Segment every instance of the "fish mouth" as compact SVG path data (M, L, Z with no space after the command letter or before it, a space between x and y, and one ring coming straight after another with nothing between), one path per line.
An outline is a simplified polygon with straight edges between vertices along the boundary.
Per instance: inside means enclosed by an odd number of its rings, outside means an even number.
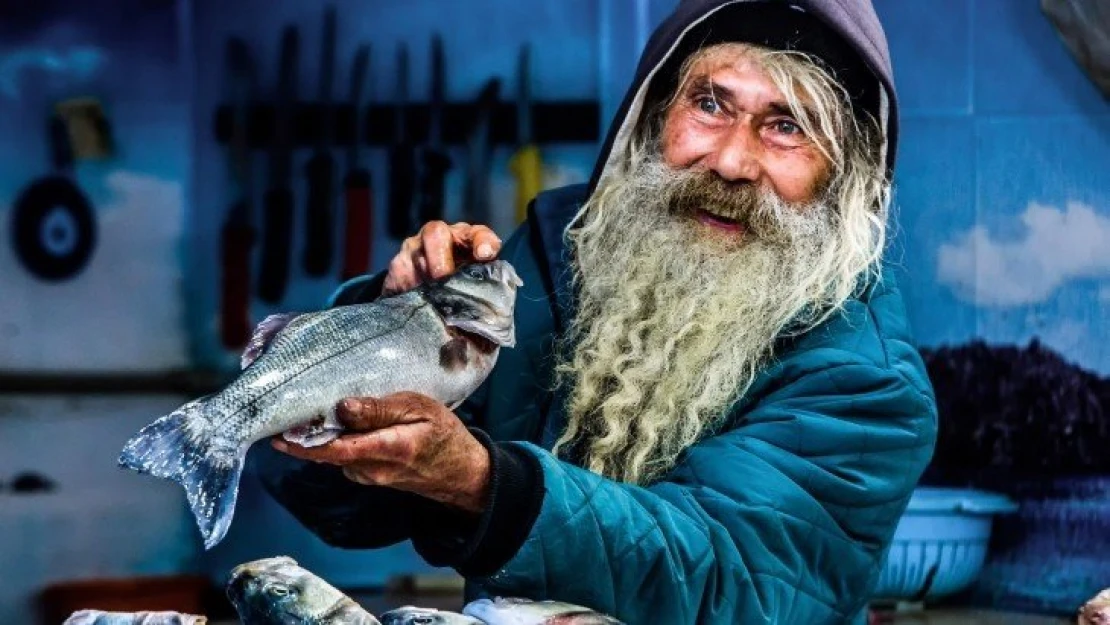
M479 347L488 346L494 347L499 346L516 347L515 327L513 322L506 326L500 325L492 325L479 320L461 319L449 319L445 321L446 325L464 333L473 340L478 340L484 343L479 343Z
M281 556L251 561L240 564L234 567L229 574L226 584L227 591L230 599L232 592L236 593L240 599L244 598L247 590L251 583L262 577L266 573L273 570L297 565L295 560L286 556Z

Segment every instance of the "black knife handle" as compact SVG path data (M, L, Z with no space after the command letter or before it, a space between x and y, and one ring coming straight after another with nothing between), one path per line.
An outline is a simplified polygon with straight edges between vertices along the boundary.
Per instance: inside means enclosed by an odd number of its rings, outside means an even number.
M445 189L445 177L451 166L451 161L448 155L442 151L431 149L423 149L421 153L420 195L417 214L419 226L434 220L440 220L444 219Z
M409 143L401 143L393 146L390 151L389 172L389 205L387 227L390 238L403 239L416 233L417 226L414 211L414 205L416 177L416 165L414 147Z
M259 298L270 304L280 303L284 297L289 277L289 255L292 244L292 234L294 203L292 189L285 188L267 190L264 199L264 220L261 264L259 274Z
M308 183L308 196L306 218L306 236L303 260L304 271L311 276L323 276L329 272L333 256L334 223L333 219L335 202L334 177L334 161L328 153L321 153L313 156L306 165L306 172Z

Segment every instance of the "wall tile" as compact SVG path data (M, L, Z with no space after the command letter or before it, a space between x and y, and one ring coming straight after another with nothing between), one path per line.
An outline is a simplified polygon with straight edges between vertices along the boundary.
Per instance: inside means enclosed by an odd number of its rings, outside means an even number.
M893 200L896 211L894 237L889 255L890 262L900 269L902 285L911 324L920 343L926 345L962 342L976 333L974 310L954 297L950 291L936 281L938 248L950 230L970 227L975 224L973 155L974 143L974 125L970 119L910 119L904 124L895 182L896 191Z
M974 0L974 107L977 112L1015 114L1106 113L1107 104L1073 58L1049 21L1042 13L1038 0Z
M978 220L984 231L977 247L980 326L990 340L1023 342L1036 335L1084 366L1110 372L1110 351L1099 337L1110 335L1110 316L1105 314L1110 298L1110 187L1104 182L1110 157L1110 115L1092 117L1070 116L1031 119L981 120L977 129L978 178L977 191Z
M875 7L887 36L900 103L901 113L905 116L970 113L971 105L971 0L932 0L928 2L906 2L902 0L875 0Z

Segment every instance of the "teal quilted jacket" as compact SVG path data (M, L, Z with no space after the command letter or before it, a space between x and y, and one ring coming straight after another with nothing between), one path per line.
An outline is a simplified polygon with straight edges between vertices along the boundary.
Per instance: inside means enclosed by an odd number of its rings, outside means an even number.
M467 568L469 598L498 595L556 599L589 606L632 623L850 623L861 615L900 516L935 447L937 416L931 387L906 325L903 303L891 274L850 302L843 314L790 344L783 344L774 365L763 372L735 409L723 431L691 447L669 477L647 488L613 482L559 459L548 451L565 423L559 400L546 391L551 375L552 340L569 308L559 234L586 194L584 185L541 194L527 223L504 244L501 257L511 262L523 280L516 311L517 346L503 351L487 382L456 412L494 440L521 448L539 460L544 492L539 513L518 550L496 570L477 575ZM331 478L334 504L321 495L329 480L304 477L305 496L298 497L288 477L274 492L305 524L333 544L348 547L377 547L367 532L384 530L384 511L400 507L337 477ZM381 275L353 280L334 295L331 305L371 300L380 288Z

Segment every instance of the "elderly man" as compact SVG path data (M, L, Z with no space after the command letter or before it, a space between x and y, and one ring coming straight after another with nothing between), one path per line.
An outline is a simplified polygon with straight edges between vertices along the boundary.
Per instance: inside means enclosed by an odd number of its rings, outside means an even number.
M499 256L511 262L524 281L516 313L518 345L503 352L487 382L455 412L419 394L344 400L338 411L353 432L322 448L300 449L276 440L259 466L268 488L299 520L332 545L367 549L409 539L430 564L452 566L468 579L468 598L491 595L557 599L591 607L631 623L834 623L861 619L900 515L933 452L937 420L932 390L909 335L898 290L882 263L897 128L896 102L883 32L868 0L749 1L685 0L651 38L590 183L545 192L535 199L527 222L504 243L482 225L430 223L406 241L387 272L343 285L330 305L362 303L446 275L462 263Z

